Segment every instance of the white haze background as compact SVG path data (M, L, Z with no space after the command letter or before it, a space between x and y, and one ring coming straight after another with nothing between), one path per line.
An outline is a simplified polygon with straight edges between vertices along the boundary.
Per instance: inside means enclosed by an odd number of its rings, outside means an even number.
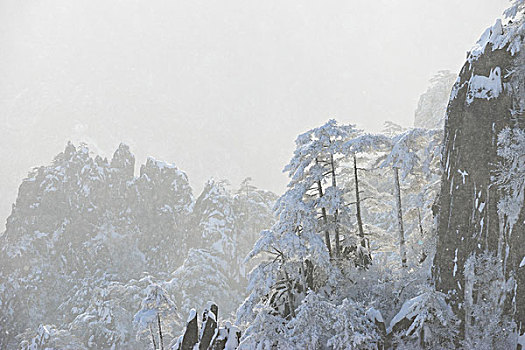
M291 155L296 135L333 117L344 123L357 123L359 127L377 131L387 119L406 126L411 125L419 96L427 87L429 78L442 68L457 72L465 58L464 54L481 33L508 4L507 0L301 1L112 1L0 0L0 177L0 217L6 218L15 199L18 185L31 167L49 163L54 155L63 150L67 140L87 142L93 152L109 157L121 141L129 144L140 165L148 155L174 163L188 173L192 186L198 191L208 177L229 178L235 185L247 176L253 177L255 185L280 193L287 181L281 170Z

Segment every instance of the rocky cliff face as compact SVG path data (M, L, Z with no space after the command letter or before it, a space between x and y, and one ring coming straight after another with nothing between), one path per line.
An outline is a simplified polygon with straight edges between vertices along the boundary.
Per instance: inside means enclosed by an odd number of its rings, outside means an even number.
M468 302L475 299L476 290L469 289L466 280L465 262L472 256L479 256L484 252L490 252L500 260L508 289L508 294L505 302L506 314L511 314L522 330L525 326L525 268L521 262L525 255L525 207L523 201L523 154L516 140L506 140L515 144L513 153L504 153L505 133L519 132L525 128L525 119L523 115L524 87L524 69L523 21L511 22L504 26L498 20L495 25L487 30L469 54L452 91L448 107L442 156L443 175L439 200L437 253L434 260L433 273L437 289L446 293L451 292L453 304L461 319L464 315Z

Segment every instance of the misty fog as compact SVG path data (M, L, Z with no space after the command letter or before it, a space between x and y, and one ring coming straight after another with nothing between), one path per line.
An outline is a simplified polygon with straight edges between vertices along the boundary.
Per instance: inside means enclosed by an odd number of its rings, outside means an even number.
M323 1L39 0L0 0L0 270L0 349L41 350L133 349L174 350L326 349L331 350L525 349L525 8L525 0L329 0Z
M121 141L131 146L140 166L149 155L175 164L188 173L191 184L198 191L208 177L227 178L235 185L250 175L257 186L281 193L287 180L280 171L291 155L296 135L333 117L344 123L354 123L367 130L378 131L387 120L410 127L419 95L424 92L432 75L443 68L457 73L469 48L479 35L507 5L507 0L386 1L324 1L320 2L246 1L58 1L0 0L0 161L2 165L0 185L0 217L6 218L15 199L18 185L32 167L49 164L55 154L63 150L67 141L87 143L93 153L110 157Z

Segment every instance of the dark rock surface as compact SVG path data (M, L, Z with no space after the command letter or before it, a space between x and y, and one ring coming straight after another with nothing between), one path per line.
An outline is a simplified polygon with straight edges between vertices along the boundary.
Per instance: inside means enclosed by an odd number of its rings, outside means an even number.
M520 210L519 219L511 226L506 214L498 209L498 204L506 194L501 185L496 180L502 159L498 154L498 135L505 127L525 129L524 116L516 112L516 107L523 99L523 53L516 51L517 46L524 51L523 38L515 23L502 28L498 22L481 39L474 51L470 53L454 87L448 107L442 158L443 173L438 205L438 234L437 249L433 269L434 280L439 291L452 293L453 306L461 319L465 285L464 266L470 255L488 251L499 257L503 261L506 280L513 277L518 283L507 299L507 313L512 313L515 321L525 326L525 268L518 267L525 254L525 207L522 203L514 203Z

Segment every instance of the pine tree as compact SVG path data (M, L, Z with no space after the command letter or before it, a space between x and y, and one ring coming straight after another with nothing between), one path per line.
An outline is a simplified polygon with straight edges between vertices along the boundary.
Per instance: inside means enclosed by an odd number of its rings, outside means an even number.
M455 337L458 333L457 324L457 320L446 300L446 295L436 291L432 287L422 286L419 294L413 298L406 301L399 312L392 319L387 332L393 334L393 342L396 349L455 349Z
M507 18L513 19L517 17L519 13L521 13L525 8L525 1L523 0L513 0L511 6L503 12Z
M366 269L371 262L372 256L371 256L369 240L365 239L365 234L363 226L361 193L360 188L360 182L358 172L359 168L357 164L358 160L357 155L361 153L374 152L382 152L389 144L389 140L386 136L380 135L365 134L363 135L356 135L344 143L344 150L346 155L352 158L353 162L353 173L356 213L356 219L358 230L358 235L360 239L360 245L358 245L357 258L357 263Z
M174 322L178 316L176 311L176 307L164 288L157 284L151 284L146 291L146 296L142 301L140 310L134 316L133 321L138 325L139 333L149 332L152 342L153 348L157 350L157 344L159 344L161 350L164 350L164 339L165 333L163 334L162 324L169 325ZM157 330L158 336L158 341L156 341L156 336L153 330L156 326ZM166 332L166 328L164 328L164 332Z
M343 199L343 190L338 181L341 162L345 156L345 142L360 132L352 125L337 125L336 120L330 120L322 126L308 131L298 136L294 155L289 163L284 169L290 175L289 191L296 190L302 201L313 204L314 208L318 211L322 219L321 227L324 232L325 243L330 256L338 259L341 253L340 238L342 230L347 230L348 222L344 222L348 210ZM332 247L330 231L333 231L334 241L334 247Z
M436 143L432 142L432 138L440 136L440 132L436 130L416 129L418 128L407 131L393 138L391 149L380 166L383 167L391 167L393 171L394 193L396 208L395 207L398 226L400 259L403 267L407 267L407 253L405 231L403 220L403 208L401 196L401 189L399 172L401 169L401 179L405 179L409 175L424 167L427 169L437 153L433 150L439 147ZM418 153L420 149L425 149L425 157L422 161ZM429 145L426 149L424 145Z
M478 255L472 254L467 260L464 267L465 285L464 295L465 325L465 334L462 344L465 348L473 348L482 350L510 348L516 348L514 335L516 331L515 326L508 315L504 315L504 306L508 292L513 288L512 282L506 283L503 273L502 262L491 253L484 252Z
M275 209L277 221L270 230L264 230L247 259L259 256L266 258L250 273L249 296L238 311L238 321L249 326L244 335L241 347L255 346L287 348L295 342L290 339L293 335L285 330L298 322L307 296L315 297L335 298L334 309L342 302L337 293L338 285L345 285L350 282L342 274L341 246L337 244L341 239L342 234L349 236L351 231L349 217L348 205L345 201L346 190L339 180L342 175L342 165L348 155L363 151L371 140L365 137L353 142L360 132L352 126L339 126L332 120L320 127L309 131L297 137L297 148L291 161L285 168L291 179L287 190L277 201ZM263 329L268 328L263 323L270 324L272 329L264 333ZM328 339L320 341L326 344ZM315 341L308 346L314 346ZM332 245L332 236L335 241Z

